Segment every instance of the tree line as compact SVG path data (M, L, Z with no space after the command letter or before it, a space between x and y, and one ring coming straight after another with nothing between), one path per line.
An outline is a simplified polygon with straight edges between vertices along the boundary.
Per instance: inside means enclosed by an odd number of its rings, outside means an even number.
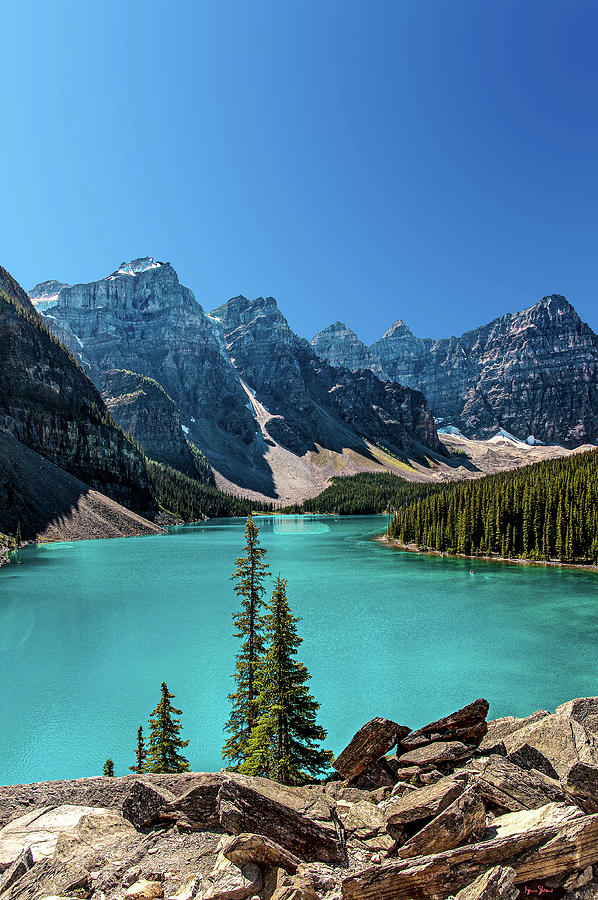
M332 483L317 497L306 500L302 504L286 507L282 512L345 515L371 514L389 512L418 498L440 490L439 485L408 482L399 476L389 473L362 473L351 476L337 476L332 479Z
M273 504L263 503L225 493L211 485L190 477L176 470L147 458L146 463L152 493L159 506L166 511L182 519L186 522L199 521L205 518L220 517L247 516L254 510L268 512L273 510Z
M441 489L407 503L397 509L387 531L389 537L421 548L459 554L598 564L598 451L589 451L466 482L445 485Z
M300 619L292 614L287 595L287 581L279 575L275 578L270 600L265 602L266 580L271 576L265 549L259 543L259 529L250 514L246 521L244 554L237 558L233 575L235 591L240 599L240 608L234 616L235 635L241 642L234 673L236 688L229 696L232 714L224 727L229 734L221 754L232 770L265 777L289 785L299 785L323 775L330 765L333 755L319 746L328 734L317 722L319 705L308 690L307 683L311 677L306 667L295 657L302 641L296 629ZM190 743L181 739L181 711L170 704L174 696L163 681L159 702L149 717L149 742L146 750L142 724L138 727L134 764L129 768L136 773L172 773L189 771L189 762L181 752ZM114 777L114 761L109 757L104 764L103 775Z

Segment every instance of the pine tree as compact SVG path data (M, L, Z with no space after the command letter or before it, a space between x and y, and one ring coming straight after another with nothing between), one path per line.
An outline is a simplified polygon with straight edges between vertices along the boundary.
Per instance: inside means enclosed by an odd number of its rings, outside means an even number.
M319 705L308 691L306 683L310 678L307 668L294 658L302 641L296 632L299 618L292 615L286 593L287 581L278 576L265 619L267 650L261 662L258 677L259 693L258 702L259 716L250 734L246 758L238 770L246 774L264 776L288 785L302 784L314 777L320 776L329 767L332 757L329 751L319 749L317 745L326 738L326 732L316 721Z
M114 772L114 763L109 757L105 762L103 768L103 776L108 777L114 777L115 773Z
M229 695L232 706L231 715L224 729L230 733L222 752L223 758L230 761L233 767L238 766L245 759L249 734L258 716L256 676L260 658L264 650L263 619L263 596L265 589L263 582L269 574L269 568L265 560L266 550L259 545L259 528L249 514L245 529L245 555L237 558L232 578L236 580L235 591L241 599L241 610L234 615L235 636L242 640L241 650L237 656L234 676L237 687L235 692Z
M140 725L137 732L136 763L136 764L130 767L130 770L137 773L143 773L145 770L146 755L145 744L143 734L143 727Z
M148 751L144 771L151 773L173 773L189 771L189 762L178 751L187 747L189 741L181 741L180 734L182 726L179 717L182 711L172 706L170 701L175 696L169 693L166 683L162 681L161 688L161 699L151 714L149 721L150 731Z

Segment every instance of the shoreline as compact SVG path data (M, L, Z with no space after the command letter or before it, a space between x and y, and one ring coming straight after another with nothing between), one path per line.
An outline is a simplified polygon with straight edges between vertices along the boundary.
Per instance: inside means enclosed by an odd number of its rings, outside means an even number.
M586 563L570 563L551 560L534 560L523 558L506 558L498 556L478 555L471 555L460 553L451 553L430 549L423 549L413 544L406 544L394 538L388 538L386 534L375 536L372 540L404 552L426 555L432 555L454 559L471 560L478 560L517 565L555 567L589 571L598 574L598 566Z

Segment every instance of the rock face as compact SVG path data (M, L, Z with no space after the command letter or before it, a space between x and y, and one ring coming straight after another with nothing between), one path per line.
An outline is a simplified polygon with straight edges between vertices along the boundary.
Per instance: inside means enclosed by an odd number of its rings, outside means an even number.
M79 366L50 333L26 295L4 269L0 269L0 429L94 489L136 511L146 512L154 508L143 459L138 450L116 426L106 409L99 392Z
M518 313L508 314L458 337L436 340L416 338L402 320L395 323L380 340L367 348L347 329L332 326L314 337L311 345L318 354L341 365L357 368L365 363L376 373L421 391L426 396L436 420L457 426L469 437L488 438L502 428L524 440L530 435L545 442L559 442L571 447L598 438L598 336L584 323L564 296L554 294L543 298L535 306Z
M425 400L420 393L394 383L382 382L367 369L354 373L345 368L335 368L318 357L308 343L293 333L273 298L250 300L241 296L232 299L212 313L222 323L230 356L242 378L272 415L272 436L299 454L320 445L329 446L341 437L339 425L349 426L354 433L354 445L361 448L364 439L389 446L397 451L413 449L419 444L437 451L442 450Z
M361 369L371 369L376 372L377 361L375 356L364 343L360 341L356 334L343 323L338 321L316 335L311 343L314 350L319 357L328 360L334 367L344 367L354 371Z
M207 429L218 429L250 444L255 430L254 422L246 407L246 398L232 367L221 346L221 337L217 323L207 317L189 289L181 285L172 265L145 258L122 264L112 275L95 282L70 286L61 289L52 310L50 322L74 354L86 364L95 383L103 387L103 375L113 369L123 369L157 380L180 410L183 424L195 433Z
M195 478L205 479L205 472L211 473L207 460L202 472L196 464L191 446L184 432L178 407L158 382L151 378L123 370L111 370L102 376L103 395L108 409L117 423L141 445L148 456L152 459L165 464Z

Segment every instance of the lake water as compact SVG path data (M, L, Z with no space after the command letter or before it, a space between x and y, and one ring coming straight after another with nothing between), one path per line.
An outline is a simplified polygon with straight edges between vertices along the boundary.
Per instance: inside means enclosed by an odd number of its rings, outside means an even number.
M311 689L321 704L320 721L329 733L327 746L337 753L364 722L377 714L417 727L483 695L490 701L490 716L525 715L539 708L551 709L571 697L598 694L598 577L590 572L478 562L471 576L469 561L403 553L370 540L386 526L382 517L258 517L272 572L289 579L288 595L304 640L299 654L312 674ZM243 544L243 520L232 519L185 527L163 536L54 544L23 550L23 564L0 568L0 682L3 688L0 733L0 784L100 774L106 757L114 759L117 774L125 774L134 760L136 731L158 701L160 681L166 680L182 711L192 769L218 770L236 649L231 617L238 606L230 576Z

